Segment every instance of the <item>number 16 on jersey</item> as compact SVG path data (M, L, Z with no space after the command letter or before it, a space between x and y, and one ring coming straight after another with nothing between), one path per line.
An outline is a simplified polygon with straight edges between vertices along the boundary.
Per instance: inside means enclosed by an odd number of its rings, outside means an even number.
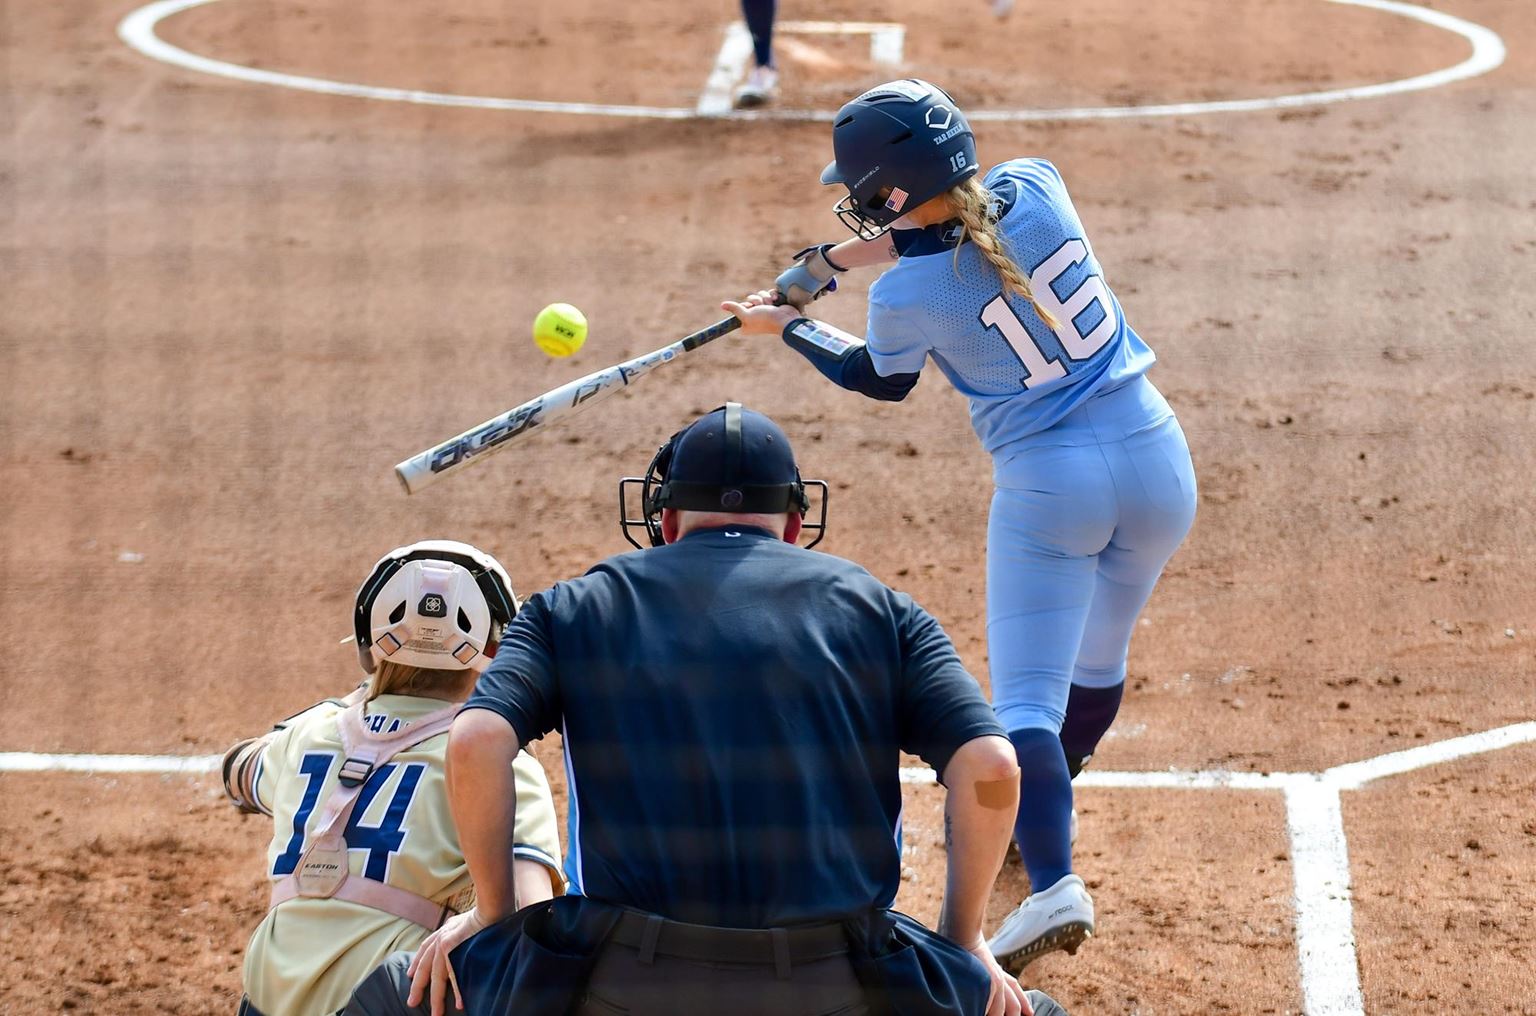
M1057 296L1052 284L1090 254L1084 240L1075 238L1067 241L1030 274L1030 285L1036 301L1056 319L1057 324L1053 331L1070 361L1079 362L1092 358L1116 334L1118 323L1114 304L1106 284L1099 275L1090 275L1064 299ZM1021 383L1027 389L1065 377L1069 371L1061 361L1050 358L1040 349L1002 293L984 307L980 315L981 323L999 331L1019 358L1028 373ZM1085 333L1079 331L1076 320L1096 301L1102 314L1096 324Z

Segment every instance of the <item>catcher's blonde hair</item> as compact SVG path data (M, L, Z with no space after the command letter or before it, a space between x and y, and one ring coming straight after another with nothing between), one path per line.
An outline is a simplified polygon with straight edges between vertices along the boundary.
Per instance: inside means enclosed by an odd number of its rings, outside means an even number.
M954 270L959 274L958 260L961 247L967 239L975 245L977 250L999 273L1005 289L1029 301L1035 311L1048 326L1054 329L1059 325L1054 316L1035 299L1028 277L1007 251L1005 242L999 233L994 215L995 198L977 176L971 176L944 195L964 230L961 243L955 247Z
M386 661L379 662L370 678L366 701L372 701L382 695L388 694L440 698L447 696L465 697L473 687L475 672L468 669L447 670L418 667Z

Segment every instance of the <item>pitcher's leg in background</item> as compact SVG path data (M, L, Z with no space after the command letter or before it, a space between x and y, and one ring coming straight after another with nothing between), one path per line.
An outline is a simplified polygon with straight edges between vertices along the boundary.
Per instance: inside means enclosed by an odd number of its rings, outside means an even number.
M772 44L777 2L773 0L741 0L743 19L752 37L754 54L754 64L746 79L735 93L735 103L740 108L753 108L772 102L777 90L778 72L773 56Z

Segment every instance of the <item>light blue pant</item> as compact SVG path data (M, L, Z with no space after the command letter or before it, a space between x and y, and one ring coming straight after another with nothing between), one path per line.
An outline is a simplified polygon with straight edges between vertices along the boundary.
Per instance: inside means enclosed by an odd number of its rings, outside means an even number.
M1061 730L1071 683L1106 689L1124 681L1130 639L1138 617L1165 565L1192 526L1196 502L1195 477L1185 436L1159 393L1143 378L1116 392L1089 401L1056 426L1029 440L996 466L996 488L989 518L987 594L991 689L999 720L1008 731L1030 729Z

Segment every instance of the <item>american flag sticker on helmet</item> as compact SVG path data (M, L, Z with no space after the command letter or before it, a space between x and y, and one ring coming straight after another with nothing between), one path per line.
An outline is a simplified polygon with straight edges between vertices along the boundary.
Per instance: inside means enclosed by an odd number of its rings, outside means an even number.
M903 208L908 198L908 193L899 188L893 188L885 204L885 208L893 211L900 212Z

